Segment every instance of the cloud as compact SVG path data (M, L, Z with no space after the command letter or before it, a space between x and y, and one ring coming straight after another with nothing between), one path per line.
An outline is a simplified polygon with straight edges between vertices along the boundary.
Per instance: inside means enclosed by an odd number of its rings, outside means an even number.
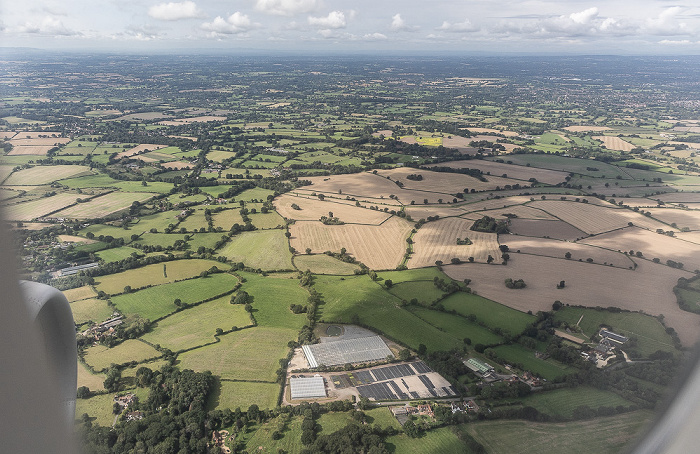
M384 40L388 39L387 36L381 33L375 32L376 33L366 34L361 38L368 41L373 41Z
M116 33L108 36L114 40L123 40L146 41L150 41L158 39L162 36L156 31L144 26L140 27L130 27L123 32Z
M569 17L574 23L581 24L588 24L592 20L598 16L598 9L594 6L583 11L575 13L570 14Z
M392 21L390 27L391 30L396 31L413 31L419 28L416 26L409 26L402 17L400 13L398 13L392 16Z
M687 24L682 22L679 22L678 17L683 10L683 8L679 6L675 6L664 9L657 18L653 18L647 19L643 27L643 31L656 35L680 35L690 33Z
M239 12L236 12L225 19L219 15L211 22L201 24L202 29L212 32L212 36L238 34L244 33L261 25L252 22L248 16Z
M45 16L38 22L27 22L23 25L19 26L17 30L20 33L34 34L54 36L75 36L80 35L80 32L75 31L66 27L61 20L51 16Z
M149 16L155 19L166 21L174 21L186 19L201 18L203 14L194 2L189 0L179 3L174 2L166 3L161 3L150 7L148 11Z
M622 36L638 33L639 25L600 15L599 11L595 6L584 10L566 15L544 17L517 23L511 22L501 23L492 28L497 32L507 34L516 34L531 38L570 38L602 36Z
M480 29L477 25L471 23L471 22L467 17L463 22L455 23L451 23L445 20L442 25L437 30L441 30L460 33L461 32L474 32Z
M293 16L298 14L311 12L317 10L321 5L321 0L256 0L255 6L256 10L260 11L267 14L285 16Z
M688 45L695 44L691 41L686 39L687 40L669 40L665 39L660 41L659 40L659 44L666 45L672 45L676 46L681 45Z
M344 13L340 11L332 11L325 17L318 17L308 16L308 23L311 25L321 27L325 29L337 29L346 27L346 19Z

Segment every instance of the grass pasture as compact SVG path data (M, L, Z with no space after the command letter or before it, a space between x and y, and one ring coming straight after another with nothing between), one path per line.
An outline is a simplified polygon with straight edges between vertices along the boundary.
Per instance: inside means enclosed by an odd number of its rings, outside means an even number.
M99 391L104 390L103 382L105 378L104 374L93 374L82 362L78 361L77 366L77 387L86 386L92 391Z
M78 194L62 193L48 197L42 197L38 199L2 207L5 219L21 221L29 221L33 219L48 215L62 208L72 204L80 197Z
M453 338L455 342L460 342L466 337L470 338L473 344L482 344L486 345L497 344L503 340L500 336L477 324L469 321L465 318L446 313L420 307L411 307L410 312L422 319L442 332L444 336L449 336Z
M354 271L359 269L359 266L353 264L344 262L333 257L323 254L315 254L311 255L297 255L293 257L294 266L301 271L309 270L315 274L344 275L354 275Z
M520 366L525 370L529 371L551 381L557 377L564 375L575 370L564 365L549 359L545 360L541 359L535 357L534 351L528 349L519 344L512 344L508 345L503 345L490 349L499 357L509 363Z
M307 305L308 292L300 286L298 279L276 279L272 277L264 277L257 274L240 272L241 277L245 279L242 289L252 296L253 315L259 326L262 326L300 330L306 319L305 314L293 314L289 308L290 304Z
M268 270L291 269L293 268L291 257L286 238L282 230L266 230L260 231L244 232L231 238L231 241L225 245L218 251L220 255L224 256L235 262L244 262L246 266Z
M142 203L150 198L155 194L145 193L112 192L92 199L90 201L78 204L56 213L56 216L61 217L84 219L91 219L100 218L121 210L128 208L135 202Z
M69 178L73 178L83 174L90 174L92 173L88 167L77 165L53 165L51 166L35 166L15 172L3 183L7 185L41 185Z
M217 328L227 331L234 326L241 328L251 324L250 317L242 305L231 305L228 296L226 296L176 313L158 322L156 326L152 327L151 331L143 335L143 339L154 344L159 344L173 351L177 351L198 346L215 341L214 335Z
M208 270L215 265L221 269L229 268L228 266L215 261L209 260L191 259L189 260L177 260L149 265L106 276L101 276L97 278L96 286L98 290L101 290L109 294L116 294L122 292L125 285L130 285L133 289L137 289L150 285L157 285L169 283L198 276L203 271Z
M208 408L222 410L227 408L234 410L239 407L245 411L251 404L256 404L261 408L273 408L277 405L277 400L280 390L280 385L275 383L264 383L237 381L217 380L217 385L211 393L208 402Z
M113 393L105 394L93 396L88 399L77 399L75 413L77 418L85 412L93 418L93 424L98 424L102 426L111 427L115 416L112 411L114 401L113 400Z
M113 297L112 301L119 310L126 314L137 314L146 319L153 320L163 317L173 312L177 309L173 302L178 298L185 304L191 304L231 291L238 281L235 277L227 274L216 274L205 278L200 278L157 286L131 293Z
M542 413L565 418L571 418L575 408L584 405L589 407L594 410L600 407L612 407L623 406L627 407L633 403L613 392L586 386L581 386L574 388L566 388L534 393L520 400L523 406L530 406L535 408Z
M258 213L249 215L251 221L253 225L259 229L273 229L283 227L285 223L284 219L280 215L275 212L270 212L266 213Z
M476 316L477 320L482 322L492 328L498 327L514 335L521 333L529 324L535 322L535 317L526 313L510 308L506 306L476 295L458 292L444 299L441 303L447 311L455 310L458 314L465 316L472 314Z
M135 339L131 339L123 342L112 348L101 345L94 346L87 349L84 357L85 361L97 371L101 371L108 368L112 363L117 364L121 364L132 361L140 362L152 358L160 356L162 354L145 343Z
M440 290L434 285L432 281L411 281L393 285L389 292L390 293L405 301L409 301L414 298L418 300L420 304L428 304L441 299L445 296L445 293Z
M213 222L215 227L222 227L226 231L230 230L231 227L235 224L243 225L244 223L240 214L239 210L235 209L231 209L212 214Z
M114 310L107 305L106 301L94 298L89 298L73 302L70 305L74 320L76 324L82 324L91 321L97 323L104 321L111 317L114 311Z
M387 438L387 450L393 454L414 454L437 453L458 453L471 454L465 443L461 441L451 427L443 427L427 431L420 439L415 439L403 434L392 436Z
M125 247L112 248L101 251L96 253L97 257L102 260L106 263L114 262L126 259L135 253L139 255L144 254L139 250L134 248L123 246Z
M95 291L89 286L85 286L62 291L64 295L67 299L70 303L84 299L95 297L97 295Z

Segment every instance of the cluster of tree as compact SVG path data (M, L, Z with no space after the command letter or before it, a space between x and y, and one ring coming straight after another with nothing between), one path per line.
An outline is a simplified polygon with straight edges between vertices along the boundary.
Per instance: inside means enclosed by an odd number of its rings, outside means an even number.
M320 219L321 222L326 225L342 225L345 223L336 217L334 217L332 212L329 212L329 216L321 216Z
M423 176L420 174L410 174L405 177L409 180L416 181L421 181L423 180Z
M471 240L468 238L460 239L462 238L457 238L457 242L456 240L457 245L469 245L473 244Z
M430 171L462 174L471 176L483 182L488 182L487 178L484 176L482 171L478 169L464 168L458 168L443 166L433 166L435 167L430 167ZM463 193L467 193L469 192L474 193L476 192L474 188L471 189L465 188Z
M523 279L517 279L513 280L512 278L506 278L505 281L505 286L510 289L521 289L526 287L526 285Z
M480 219L474 222L475 223L471 226L471 230L482 232L503 234L508 233L508 225L506 221L499 221L494 218L487 216L485 216Z

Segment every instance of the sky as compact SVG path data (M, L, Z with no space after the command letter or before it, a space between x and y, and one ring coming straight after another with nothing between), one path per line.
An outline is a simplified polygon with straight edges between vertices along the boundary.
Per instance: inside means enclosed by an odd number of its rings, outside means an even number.
M29 47L47 49L153 52L207 49L227 51L330 53L371 52L426 55L432 52L483 53L666 55L700 53L700 6L664 0L609 0L597 3L586 0L352 0L196 0L170 1L148 0L0 0L0 47Z

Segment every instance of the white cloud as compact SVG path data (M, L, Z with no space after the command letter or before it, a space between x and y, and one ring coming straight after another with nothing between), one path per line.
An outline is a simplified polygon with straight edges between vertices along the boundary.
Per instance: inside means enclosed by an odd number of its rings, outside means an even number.
M321 0L256 0L255 9L264 13L273 15L292 16L317 10L321 5Z
M173 2L165 3L161 3L150 7L148 11L149 16L155 19L166 21L174 21L186 19L199 18L203 17L203 13L199 9L193 1L188 0L180 3Z
M575 13L570 14L569 17L574 23L581 24L587 24L591 22L595 18L598 16L598 8L592 7L583 11Z
M658 35L677 35L688 34L690 31L686 23L680 22L678 17L683 10L683 8L678 6L673 6L662 11L657 18L651 18L646 21L644 25L643 30L648 33Z
M411 31L419 29L417 26L412 26L408 25L404 19L402 18L400 12L392 16L392 21L390 26L391 30L396 31Z
M362 37L364 40L373 41L384 40L388 39L387 36L381 33L375 32L376 33L366 34Z
M467 17L463 22L455 23L451 23L445 20L442 25L437 29L452 32L471 32L478 31L479 27L476 25L471 23L471 22Z
M211 22L203 23L201 27L203 29L212 32L213 36L220 35L227 35L244 33L261 25L252 22L248 16L239 12L236 12L225 19L219 15Z
M694 44L692 41L688 40L669 40L666 39L659 41L659 44L666 45L675 45L673 46L682 45L689 45Z
M345 14L341 11L332 11L325 17L318 17L308 16L308 23L311 25L321 27L325 29L337 29L346 27L346 21Z
M150 41L155 40L160 38L159 33L146 27L129 27L126 31L113 34L108 37L114 40L123 40L146 41Z
M66 27L61 20L51 16L45 16L38 22L27 22L17 28L17 31L21 33L55 36L73 36L80 35L80 33Z

